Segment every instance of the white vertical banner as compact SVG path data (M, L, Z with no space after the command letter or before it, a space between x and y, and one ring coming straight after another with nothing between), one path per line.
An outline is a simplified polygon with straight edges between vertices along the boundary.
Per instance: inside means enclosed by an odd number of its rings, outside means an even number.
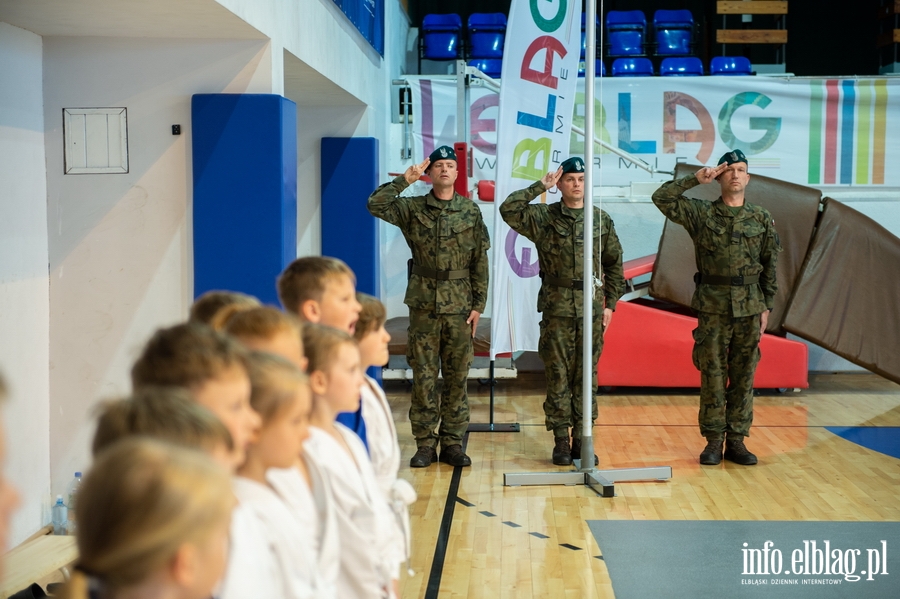
M494 232L492 242L494 257L492 277L493 295L491 357L504 352L537 349L539 336L539 314L536 309L540 281L537 253L533 243L511 230L499 215L499 206L510 193L528 186L559 165L568 155L581 40L580 20L581 2L573 0L512 0L504 49L499 107ZM537 201L559 201L555 187L553 192L542 195Z

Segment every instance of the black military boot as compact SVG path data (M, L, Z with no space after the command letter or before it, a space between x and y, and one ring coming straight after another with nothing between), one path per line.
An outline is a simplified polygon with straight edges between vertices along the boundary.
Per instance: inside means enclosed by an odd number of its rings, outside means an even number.
M440 461L453 466L471 466L471 459L463 451L461 445L455 444L447 447L443 447L440 453Z
M740 465L750 466L758 463L757 457L746 448L743 440L743 436L734 436L728 435L726 439L724 455L725 459Z
M571 451L569 443L569 438L567 437L555 437L555 445L552 454L552 463L555 465L572 465L572 460Z
M701 465L718 465L721 461L723 457L723 439L720 437L709 437L706 448L700 453L699 461Z
M423 468L429 466L438 459L437 453L434 447L424 446L419 446L416 453L410 460L410 467L415 468Z
M581 440L582 439L573 437L572 440L571 450L570 454L572 459L581 459L581 451L582 447ZM594 453L594 466L599 466L599 461L598 456Z

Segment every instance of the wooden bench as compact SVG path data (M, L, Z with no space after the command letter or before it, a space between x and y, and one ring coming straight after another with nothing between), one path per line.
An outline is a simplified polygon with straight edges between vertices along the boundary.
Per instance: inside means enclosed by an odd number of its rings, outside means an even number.
M876 45L878 49L880 70L888 66L893 67L887 72L896 72L897 63L900 63L900 0L881 0L877 11L878 27L876 37Z
M31 538L3 555L3 575L0 581L0 597L5 598L28 587L35 582L40 582L61 570L64 579L68 579L68 567L76 561L78 554L75 536L56 536L45 532Z
M725 44L773 44L781 46L780 52L776 52L776 57L780 56L780 62L785 63L785 49L788 39L788 33L785 27L785 18L788 12L788 2L784 0L753 0L749 1L737 0L718 0L717 5L717 14L722 16L722 28L716 30L716 43L722 44L722 54L726 55ZM730 15L776 15L777 29L726 29L726 18Z

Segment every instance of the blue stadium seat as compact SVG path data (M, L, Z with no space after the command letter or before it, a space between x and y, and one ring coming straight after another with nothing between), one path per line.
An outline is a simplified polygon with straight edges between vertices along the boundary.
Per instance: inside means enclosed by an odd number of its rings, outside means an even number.
M639 10L631 11L608 11L606 19L607 36L609 47L608 56L632 56L645 54L644 47L644 42L646 30L646 19L643 12Z
M656 54L663 56L682 56L691 54L693 28L694 24L692 14L689 10L656 10L653 21L656 41Z
M502 13L472 13L468 20L469 57L474 58L502 58L507 21L506 16Z
M634 58L619 58L614 61L612 65L612 77L627 76L652 76L654 75L652 62L648 58L640 57Z
M660 76L703 76L703 62L698 57L669 57L662 60L660 67Z
M469 60L467 64L472 67L478 68L480 70L486 75L495 79L500 77L502 69L502 59L491 59L479 58Z
M710 65L710 75L753 75L750 61L745 57L728 57L721 56L712 58Z
M421 32L423 39L423 57L430 60L452 60L458 58L460 35L462 28L462 21L458 14L429 14L424 17Z
M595 76L606 76L606 71L604 62L600 59L595 59ZM579 65L578 77L585 77L586 71L585 61L581 60Z

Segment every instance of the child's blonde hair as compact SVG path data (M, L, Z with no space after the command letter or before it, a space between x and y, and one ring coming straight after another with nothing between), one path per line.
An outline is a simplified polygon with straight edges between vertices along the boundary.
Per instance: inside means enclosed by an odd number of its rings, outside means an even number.
M203 452L181 448L145 438L134 438L121 441L101 452L82 484L76 509L78 557L75 573L63 592L64 599L86 599L88 595L88 576L96 580L106 589L113 592L142 582L166 566L184 543L203 543L220 527L228 522L235 501L231 488L230 474Z
M233 440L227 428L212 412L195 401L186 389L178 387L147 387L137 391L128 398L106 403L100 406L98 422L92 445L92 452L95 457L104 449L123 439L136 436L151 437L183 447L198 449L210 452L221 446L233 451Z
M308 388L309 382L307 375L300 370L295 364L280 356L271 353L257 352L250 352L248 369L252 388L250 402L252 407L260 416L264 425L269 422L293 401L299 388Z
M239 340L252 339L270 340L278 333L285 332L297 335L298 340L302 340L302 323L297 317L272 307L259 307L232 314L225 324L224 331Z
M277 287L279 298L285 310L294 314L300 315L300 306L308 300L321 301L327 281L343 275L348 276L355 286L356 280L355 275L346 263L337 258L320 256L309 256L296 259L282 272L277 281Z
M179 386L192 390L235 366L246 371L246 351L237 341L202 324L196 323L186 323L157 331L147 343L131 371L132 384L135 390L147 386Z
M327 326L318 324L305 324L303 331L303 342L305 355L308 360L307 373L318 371L327 372L335 359L340 346L345 343L356 346L356 341L347 332Z
M209 325L216 330L220 330L222 322L228 315L238 310L259 307L261 304L257 298L240 292L217 290L206 292L197 298L190 308L189 317L189 322L197 322Z
M380 328L386 321L386 309L383 303L375 297L364 293L357 293L356 298L362 307L357 321L355 325L354 338L359 342L370 333Z

